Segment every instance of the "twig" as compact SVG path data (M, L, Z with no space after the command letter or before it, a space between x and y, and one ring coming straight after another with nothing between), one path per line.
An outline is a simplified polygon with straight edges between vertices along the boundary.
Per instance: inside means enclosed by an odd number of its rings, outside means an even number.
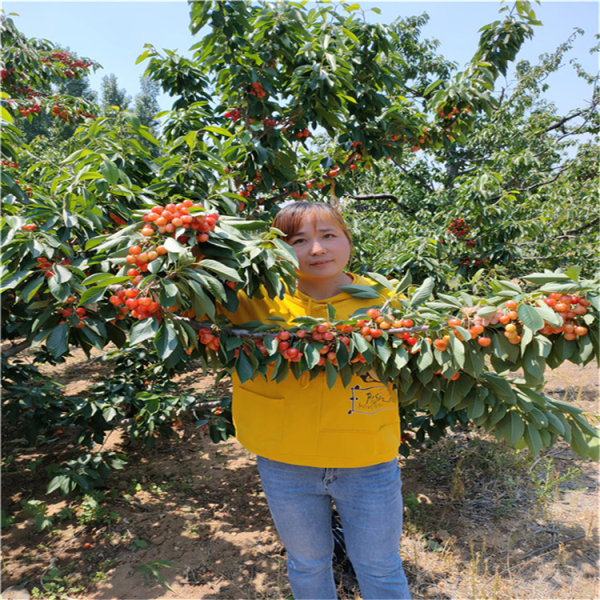
M545 546L532 551L515 561L515 563L495 572L493 576L488 579L488 582L493 581L495 577L503 574L509 572L512 567L524 562L534 557L554 549L558 547L562 544L566 544L586 537L585 533L563 541L556 541L556 533L551 530L547 531L553 535L553 542Z
M585 538L585 532L569 539L561 541L554 541L550 544L532 551L524 556L519 558L517 562L520 563L533 557L554 549L563 544L569 543L580 539Z

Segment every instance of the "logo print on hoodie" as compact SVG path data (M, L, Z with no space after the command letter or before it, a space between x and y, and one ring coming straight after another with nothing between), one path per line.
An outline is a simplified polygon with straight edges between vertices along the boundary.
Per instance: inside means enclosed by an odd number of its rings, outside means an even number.
M384 410L394 410L395 404L389 394L386 386L368 374L364 374L359 377L364 381L366 385L354 385L350 387L351 394L350 398L351 404L351 408L347 414L359 413L364 414L374 414Z

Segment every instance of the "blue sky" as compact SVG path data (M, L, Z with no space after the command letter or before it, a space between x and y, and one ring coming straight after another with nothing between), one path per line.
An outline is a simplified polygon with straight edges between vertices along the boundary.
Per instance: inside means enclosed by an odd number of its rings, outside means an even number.
M145 43L185 53L195 40L189 32L188 6L184 0L158 1L145 0L133 1L52 1L4 0L2 4L5 13L19 13L14 19L17 26L27 37L46 38L79 54L97 61L104 67L90 77L91 88L99 90L103 76L113 73L117 76L119 86L133 96L139 92L139 79L144 70L144 63L136 65L136 59L142 52ZM463 2L422 0L418 2L392 0L357 2L376 20L391 22L395 17L427 13L431 20L423 31L423 37L439 39L441 54L463 66L476 50L479 27L499 18L500 2L495 0ZM540 54L552 51L578 27L585 30L585 35L577 39L570 57L579 60L591 73L598 70L597 56L589 55L589 49L597 43L594 36L599 31L599 4L595 1L575 1L551 2L542 0L541 5L534 5L534 9L543 26L536 28L534 39L527 42L518 58L535 61ZM550 87L546 95L564 112L582 104L589 96L588 88L575 76L571 68L566 66L548 80ZM171 105L165 95L160 100L161 108L168 109ZM368 10L374 7L381 9L381 16ZM510 76L499 84L510 85Z

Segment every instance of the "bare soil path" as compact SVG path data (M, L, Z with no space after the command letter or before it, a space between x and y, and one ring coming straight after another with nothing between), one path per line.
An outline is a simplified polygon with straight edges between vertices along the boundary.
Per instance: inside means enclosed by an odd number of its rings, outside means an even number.
M3 530L2 598L15 598L15 586L23 585L31 597L97 599L192 599L291 598L285 570L285 553L270 519L252 456L233 439L216 445L192 423L184 423L176 438L151 451L125 444L118 432L111 434L104 448L124 449L129 456L129 465L111 479L101 523L90 526L80 500L68 502L55 495L45 496L32 472L6 473L3 479L3 509L16 517L14 523ZM458 598L591 599L600 598L598 516L600 482L598 464L578 459L566 444L557 444L532 465L525 453L515 453L494 440L472 432L456 431L427 451L418 452L404 461L405 533L401 551L414 598L449 600ZM548 374L547 392L580 406L590 415L599 414L597 365L581 368L568 365ZM80 393L96 378L106 375L96 362L89 364L78 355L53 372L53 377L68 386L69 393ZM40 531L17 508L24 497L43 499L51 516L71 506L78 517L55 522L52 528ZM213 379L187 373L180 382L187 389L204 389L213 385ZM351 576L341 573L340 597L359 598Z

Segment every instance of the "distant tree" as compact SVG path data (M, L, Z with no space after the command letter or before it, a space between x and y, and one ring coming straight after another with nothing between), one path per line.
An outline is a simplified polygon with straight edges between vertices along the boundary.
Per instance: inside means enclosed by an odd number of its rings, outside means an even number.
M160 84L147 77L141 76L140 81L141 93L136 96L135 101L135 112L142 124L155 130L156 126L154 118L160 109L157 98L160 91Z
M104 114L108 112L110 107L115 106L122 110L127 110L130 104L131 98L127 96L126 89L118 89L117 78L113 73L111 75L103 77L102 82L102 96L101 107Z

